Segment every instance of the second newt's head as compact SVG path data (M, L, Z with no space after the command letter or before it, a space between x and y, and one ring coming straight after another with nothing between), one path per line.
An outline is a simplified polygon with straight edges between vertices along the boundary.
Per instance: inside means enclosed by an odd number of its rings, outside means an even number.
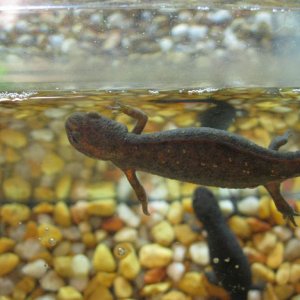
M74 112L67 120L65 124L66 131L70 144L80 152L91 157L103 160L112 160L119 157L121 154L120 152L122 148L121 145L124 136L127 132L127 128L123 125L113 120L109 119L94 112L87 113L79 112Z

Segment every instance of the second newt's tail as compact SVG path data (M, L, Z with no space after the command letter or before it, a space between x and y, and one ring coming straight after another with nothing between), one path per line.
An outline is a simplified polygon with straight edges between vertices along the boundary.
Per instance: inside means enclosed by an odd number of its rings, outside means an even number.
M202 187L195 190L193 200L193 207L197 218L203 223L204 227L208 234L207 239L209 248L210 260L216 279L216 283L221 284L230 294L232 300L246 300L251 284L251 270L248 261L235 236L229 228L221 212L216 199L212 193L207 189Z

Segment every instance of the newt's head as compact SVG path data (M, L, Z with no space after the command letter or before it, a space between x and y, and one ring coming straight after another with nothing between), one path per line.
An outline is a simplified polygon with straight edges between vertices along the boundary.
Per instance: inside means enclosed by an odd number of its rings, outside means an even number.
M113 160L114 158L118 158L121 150L120 144L122 141L124 136L127 132L127 128L123 125L115 121L109 119L94 112L87 113L77 112L70 115L65 124L65 127L68 138L72 146L85 155L102 160Z

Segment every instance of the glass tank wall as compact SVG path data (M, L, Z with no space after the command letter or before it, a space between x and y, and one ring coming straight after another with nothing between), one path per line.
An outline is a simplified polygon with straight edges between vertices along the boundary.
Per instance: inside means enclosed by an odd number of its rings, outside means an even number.
M155 1L60 1L44 2L15 0L0 2L0 300L21 299L58 300L85 299L148 299L152 300L231 299L298 299L300 290L300 231L278 211L270 195L262 185L272 182L281 182L282 195L296 212L300 211L298 170L299 152L289 155L280 153L300 150L299 101L300 97L299 40L300 12L296 2L268 1L177 1L170 3ZM118 139L101 123L98 115L90 114L98 123L90 127L78 126L75 134L67 136L65 123L74 112L96 112L109 120L109 124L122 123L130 131ZM134 181L134 169L149 201L149 217L143 213L137 197L128 180ZM136 109L143 111L149 118L142 132L136 128ZM84 153L96 148L96 157L92 158L76 150L72 144L83 144ZM251 143L267 149L276 136L289 137L274 143L281 149L262 150ZM113 163L102 155L106 145L108 157L124 155ZM157 133L173 130L171 142L166 143L167 135ZM66 127L73 130L79 123L78 114L76 121ZM244 189L235 189L243 179L247 182ZM268 162L261 167L261 152ZM123 128L116 125L117 135ZM234 166L228 163L231 159L237 162ZM295 223L300 225L300 218L295 217Z

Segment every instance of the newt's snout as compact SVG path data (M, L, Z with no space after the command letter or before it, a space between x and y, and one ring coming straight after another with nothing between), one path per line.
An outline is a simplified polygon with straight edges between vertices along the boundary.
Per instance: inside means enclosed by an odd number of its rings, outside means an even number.
M65 126L68 138L71 144L75 146L79 144L80 143L81 131L82 130L85 119L85 113L76 113L78 112L74 113L66 120Z

